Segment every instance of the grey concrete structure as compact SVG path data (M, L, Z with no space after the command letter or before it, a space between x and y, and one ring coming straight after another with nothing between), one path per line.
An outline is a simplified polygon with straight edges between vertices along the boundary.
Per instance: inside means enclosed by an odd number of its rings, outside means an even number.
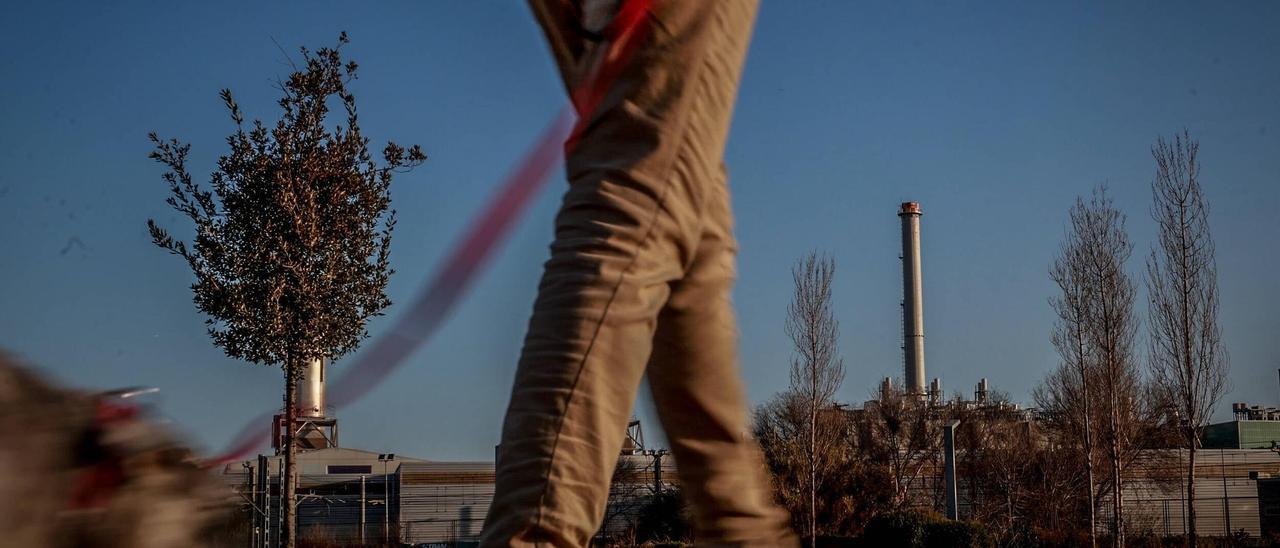
M922 280L920 234L920 220L922 213L918 202L906 202L901 204L898 215L901 219L902 235L902 259L904 288L903 315L904 389L911 393L925 395L925 378Z

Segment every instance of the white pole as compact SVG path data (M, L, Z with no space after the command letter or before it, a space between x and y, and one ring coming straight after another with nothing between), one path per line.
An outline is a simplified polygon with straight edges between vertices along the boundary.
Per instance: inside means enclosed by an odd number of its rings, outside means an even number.
M360 528L359 537L361 546L364 546L366 542L366 476L361 474L360 514L360 518L359 522Z
M389 492L387 468L387 460L383 460L384 470L384 475L383 479L384 487L384 497L383 502L384 518L383 544L389 543Z

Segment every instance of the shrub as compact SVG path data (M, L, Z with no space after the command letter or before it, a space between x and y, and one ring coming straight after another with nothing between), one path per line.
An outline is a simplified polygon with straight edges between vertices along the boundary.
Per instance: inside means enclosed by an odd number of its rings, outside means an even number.
M965 521L937 521L926 526L925 543L925 548L995 548L994 536L983 526L975 522Z
M1087 533L1074 529L1065 530L1059 529L1048 529L1021 524L1008 531L1004 537L997 542L1003 548L1074 548L1080 546L1088 545L1088 538Z
M667 489L654 496L640 511L635 524L635 537L637 542L679 542L688 539L690 531L687 505L679 489Z
M929 525L941 521L940 517L934 514L918 511L903 511L880 515L874 518L868 523L860 540L864 546L898 546L906 548L921 548L925 547L926 531Z
M912 510L881 515L871 520L859 540L861 545L868 547L891 546L907 548L994 548L996 544L993 536L985 527L973 522L947 520L933 513Z

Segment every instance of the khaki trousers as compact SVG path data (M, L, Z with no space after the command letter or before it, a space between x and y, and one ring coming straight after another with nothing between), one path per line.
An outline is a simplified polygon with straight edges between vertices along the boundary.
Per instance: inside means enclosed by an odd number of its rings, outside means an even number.
M701 544L739 546L794 545L785 513L775 507L749 429L736 349L737 331L731 301L736 251L723 154L739 78L757 6L755 0L658 1L645 22L651 31L599 108L588 118L582 139L567 159L569 186L555 224L555 237L541 283L518 367L497 458L496 493L485 524L482 546L586 546L603 518L610 483L642 376L647 373L653 397L677 464L683 492L693 509L696 540ZM595 49L577 30L576 7L565 0L531 0L568 87L574 88Z

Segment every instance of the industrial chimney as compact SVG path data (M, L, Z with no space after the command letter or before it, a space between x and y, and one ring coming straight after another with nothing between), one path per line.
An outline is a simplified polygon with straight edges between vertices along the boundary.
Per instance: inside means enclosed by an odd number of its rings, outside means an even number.
M295 433L299 450L321 449L338 446L337 427L337 418L326 415L325 383L328 363L323 359L314 359L307 363L303 376L299 380L297 396L297 417L291 428L287 427L284 413L274 415L272 429L272 444L278 452L282 450L284 437L287 431L291 430Z
M299 415L305 417L325 417L325 360L317 358L309 362L302 380L298 401Z
M924 336L923 321L922 284L920 236L920 219L922 212L917 202L903 202L897 215L901 218L902 236L902 259L904 288L903 309L903 339L905 379L905 390L912 394L925 395Z

